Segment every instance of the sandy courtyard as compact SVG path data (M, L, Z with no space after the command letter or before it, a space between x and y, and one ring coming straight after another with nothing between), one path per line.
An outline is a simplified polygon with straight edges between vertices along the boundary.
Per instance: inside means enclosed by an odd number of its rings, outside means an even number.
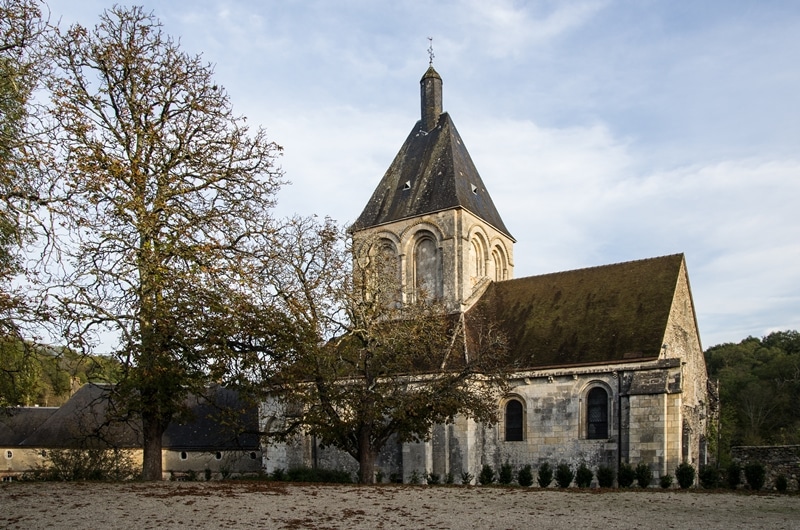
M166 482L157 484L131 483L3 483L0 487L0 527L14 529L65 528L142 529L169 528L316 528L404 528L408 529L529 528L574 529L595 527L608 529L641 528L800 529L800 498L796 495L756 495L657 490L589 492L507 488L396 486L348 486L237 482L183 483Z

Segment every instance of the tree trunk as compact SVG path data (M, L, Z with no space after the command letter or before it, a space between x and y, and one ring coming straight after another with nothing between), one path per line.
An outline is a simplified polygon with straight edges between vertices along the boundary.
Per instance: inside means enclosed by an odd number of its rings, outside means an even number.
M162 437L165 429L162 425L160 421L143 413L143 457L142 480L147 481L160 481L163 479L162 472Z
M369 428L361 427L359 434L359 482L363 484L375 484L375 474L374 470L375 466L376 450L372 446L371 433Z

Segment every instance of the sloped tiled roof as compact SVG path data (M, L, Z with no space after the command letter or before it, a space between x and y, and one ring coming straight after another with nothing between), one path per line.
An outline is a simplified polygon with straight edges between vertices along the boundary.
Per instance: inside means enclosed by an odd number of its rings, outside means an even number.
M15 407L2 410L0 410L0 446L6 447L11 446L16 446L31 434L45 422L58 409L54 407Z
M203 451L245 449L257 449L259 445L257 409L243 402L235 391L220 387L214 387L208 395L202 398L193 395L188 397L187 404L191 411L191 418L184 422L173 422L163 435L163 447L175 450L190 450Z
M409 218L453 208L464 208L511 238L455 126L447 113L442 113L435 128L428 132L422 130L421 121L417 122L389 168L378 185L363 211L351 228L355 231Z
M66 448L133 448L142 446L141 421L137 420L119 421L113 410L113 392L109 385L90 384L83 385L62 407L54 411L34 430L14 445L33 447ZM174 421L163 435L162 443L164 449L206 451L232 449L257 449L259 444L256 406L246 406L232 390L216 387L211 389L205 397L191 395L187 398L188 420L181 422Z
M111 409L111 386L89 383L84 385L63 405L59 408L37 429L20 443L24 446L60 448L99 448L116 447L120 448L141 447L142 441L140 425L130 422L110 421L114 415Z
M523 278L493 283L466 316L479 315L493 319L504 331L509 342L511 358L517 368L535 368L566 365L589 364L652 358L659 356L683 260L682 253L669 256Z

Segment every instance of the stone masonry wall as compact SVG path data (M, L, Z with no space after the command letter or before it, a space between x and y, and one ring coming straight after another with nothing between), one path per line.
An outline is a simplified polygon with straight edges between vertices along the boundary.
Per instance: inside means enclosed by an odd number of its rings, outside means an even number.
M788 480L790 490L800 490L800 445L793 445L789 446L749 446L731 447L731 458L743 467L748 463L759 462L766 467L766 477L765 488L770 489L774 488L775 480L779 475L784 475Z

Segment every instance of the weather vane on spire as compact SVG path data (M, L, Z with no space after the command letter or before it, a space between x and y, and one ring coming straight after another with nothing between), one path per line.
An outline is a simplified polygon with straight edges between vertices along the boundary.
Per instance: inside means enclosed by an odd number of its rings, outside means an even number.
M429 55L429 65L432 66L432 63L435 56L433 51L433 47L432 44L433 38L432 37L428 37L429 42L429 46L427 50L427 51Z

